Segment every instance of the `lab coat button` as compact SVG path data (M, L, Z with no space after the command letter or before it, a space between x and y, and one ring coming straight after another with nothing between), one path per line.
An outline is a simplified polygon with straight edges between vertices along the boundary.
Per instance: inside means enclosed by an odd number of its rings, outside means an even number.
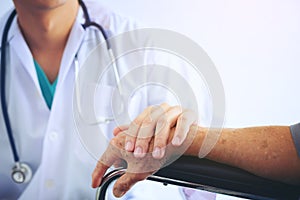
M49 179L45 181L45 187L48 189L50 189L54 187L55 185L54 181L50 179Z
M49 135L50 142L51 141L56 141L58 137L58 133L56 132L51 132Z

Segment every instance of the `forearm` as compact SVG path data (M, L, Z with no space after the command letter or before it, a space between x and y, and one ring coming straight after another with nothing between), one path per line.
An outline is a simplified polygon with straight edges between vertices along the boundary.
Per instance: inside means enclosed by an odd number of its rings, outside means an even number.
M300 184L300 161L293 143L289 128L285 126L271 126L269 127L259 127L236 129L222 129L220 137L218 141L210 153L205 157L208 159L241 168L259 176L294 184ZM209 129L202 128L198 128L197 136L192 144L185 153L188 155L198 156L199 151L203 140ZM214 129L210 134L221 130Z

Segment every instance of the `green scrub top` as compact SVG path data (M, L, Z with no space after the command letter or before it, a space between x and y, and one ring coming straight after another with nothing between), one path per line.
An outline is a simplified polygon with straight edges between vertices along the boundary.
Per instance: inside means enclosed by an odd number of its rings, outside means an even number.
M45 101L49 109L51 110L51 108L56 87L57 83L57 77L56 80L51 84L49 81L45 73L35 59L34 62L34 63L38 79L41 90Z

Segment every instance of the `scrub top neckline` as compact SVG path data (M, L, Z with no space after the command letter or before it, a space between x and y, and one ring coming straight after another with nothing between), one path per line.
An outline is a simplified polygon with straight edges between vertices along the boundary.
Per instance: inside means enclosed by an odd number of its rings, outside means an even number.
M34 58L34 63L38 79L41 90L45 101L49 109L51 110L51 108L54 96L58 78L51 84L44 71L35 59Z

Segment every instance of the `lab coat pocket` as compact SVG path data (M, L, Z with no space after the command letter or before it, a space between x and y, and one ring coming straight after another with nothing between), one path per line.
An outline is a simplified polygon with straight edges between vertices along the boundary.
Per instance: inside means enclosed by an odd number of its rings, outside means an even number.
M116 125L122 125L131 123L132 120L146 108L146 95L144 91L135 92L131 93L125 93L120 94L119 88L108 86L98 86L95 93L94 98L94 102L95 119L98 119L98 121L106 121L106 123L114 121Z
M114 120L114 116L112 100L114 95L118 90L114 87L107 85L88 83L81 87L81 91L78 91L77 104L77 108L82 121L87 125L95 125L108 123Z
M76 94L76 98L77 106L76 110L80 117L80 121L82 125L87 126L97 126L101 125L103 129L108 124L114 126L114 127L118 125L129 124L137 115L141 113L143 109L147 106L147 98L146 91L142 90L131 92L126 93L121 95L117 87L105 84L84 83L80 85L80 89L81 90L77 89Z
M117 90L116 88L109 85L98 84L90 83L81 83L80 88L76 88L76 114L75 116L76 126L80 142L90 154L94 158L99 158L107 146L112 135L112 131L115 126L113 122L114 120L114 114L113 110L112 101L114 94ZM81 153L77 153L79 158L82 160L86 159L85 156L81 156Z
M97 119L98 123L100 121L107 123L113 121L114 117L113 97L118 93L118 92L117 88L106 85L97 85L95 89L94 100L93 104L95 119Z

